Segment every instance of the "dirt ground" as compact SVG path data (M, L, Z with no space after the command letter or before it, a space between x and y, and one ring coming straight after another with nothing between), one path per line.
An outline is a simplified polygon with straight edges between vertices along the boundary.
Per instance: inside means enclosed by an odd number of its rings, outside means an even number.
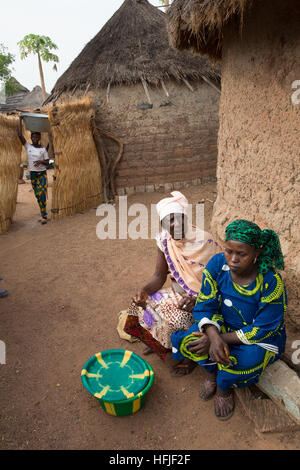
M100 407L97 401L82 386L80 373L83 365L92 355L102 350L114 348L126 348L142 355L143 343L132 344L120 339L116 330L118 312L126 308L137 288L142 286L153 272L156 253L154 240L99 240L96 235L96 226L99 221L95 209L42 226L38 222L39 210L28 180L19 189L15 220L8 233L0 237L1 287L10 290L10 297L0 300L0 339L6 343L6 364L0 366L0 449L90 449L133 450L137 449L172 450L215 449L299 449L300 433L256 434L252 423L245 415L237 400L235 415L227 422L219 422L214 415L213 400L203 404L198 397L198 390L204 374L199 367L189 376L175 379L168 374L173 360L169 355L165 363L156 354L147 357L155 372L155 380L144 407L134 415L120 418L107 415ZM193 204L205 198L206 230L209 225L216 188L214 183L182 190ZM129 195L128 204L139 202L149 205L165 197L162 193Z

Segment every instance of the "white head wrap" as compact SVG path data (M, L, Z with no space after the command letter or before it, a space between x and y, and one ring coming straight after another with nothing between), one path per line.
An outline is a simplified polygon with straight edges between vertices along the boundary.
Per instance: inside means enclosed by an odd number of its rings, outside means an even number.
M178 191L174 191L170 194L174 197L165 198L158 202L156 206L156 209L160 219L160 221L166 216L173 213L179 213L186 214L187 212L188 202L186 198L183 194Z

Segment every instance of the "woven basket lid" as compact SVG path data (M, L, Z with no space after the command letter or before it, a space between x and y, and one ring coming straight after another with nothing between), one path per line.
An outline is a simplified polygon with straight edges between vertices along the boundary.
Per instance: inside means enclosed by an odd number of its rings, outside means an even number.
M113 349L100 352L91 357L85 364L81 374L83 384L90 393L97 398L105 400L105 402L125 401L136 395L144 389L149 381L150 371L145 361L133 352L126 350Z

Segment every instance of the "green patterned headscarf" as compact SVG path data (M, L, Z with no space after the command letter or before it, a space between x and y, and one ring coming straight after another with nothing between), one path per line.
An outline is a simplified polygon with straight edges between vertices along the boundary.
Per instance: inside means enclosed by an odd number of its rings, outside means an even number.
M225 241L232 240L240 241L256 248L261 248L261 253L257 259L258 267L258 272L265 273L272 269L284 269L284 262L279 239L277 234L273 230L267 229L262 231L257 225L244 219L240 219L234 221L227 226L225 232Z

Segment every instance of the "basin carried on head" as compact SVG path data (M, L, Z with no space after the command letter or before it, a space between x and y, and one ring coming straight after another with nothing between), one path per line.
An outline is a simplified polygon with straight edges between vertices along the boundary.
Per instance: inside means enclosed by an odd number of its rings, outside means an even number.
M84 366L81 373L82 382L84 386L99 402L102 408L109 414L116 416L123 416L132 414L139 410L145 402L146 396L152 385L154 380L154 372L150 364L142 358L131 351L120 349L113 349L100 352L91 357Z
M47 114L34 113L24 112L20 113L20 114L23 118L23 119L26 129L32 132L49 132L50 128L50 123Z

